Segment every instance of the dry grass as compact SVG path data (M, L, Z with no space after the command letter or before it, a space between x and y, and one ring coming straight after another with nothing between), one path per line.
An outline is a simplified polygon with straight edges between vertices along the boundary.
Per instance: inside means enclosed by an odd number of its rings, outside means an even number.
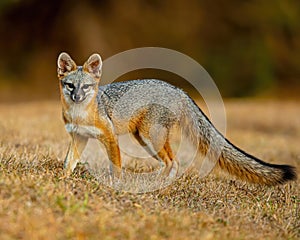
M114 191L100 184L81 167L69 178L64 178L62 172L62 162L69 140L61 120L60 106L58 102L0 105L0 239L300 239L300 188L298 182L270 188L256 185L250 185L214 174L202 179L191 173L182 177L168 188L155 192L143 194L133 194ZM228 116L228 137L244 149L270 162L293 164L300 169L300 115L299 102L289 102L283 103L268 101L229 101L225 103Z

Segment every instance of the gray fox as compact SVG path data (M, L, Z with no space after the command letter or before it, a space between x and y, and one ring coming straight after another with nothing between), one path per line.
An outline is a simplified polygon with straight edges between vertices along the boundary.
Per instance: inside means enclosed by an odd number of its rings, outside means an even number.
M134 80L99 86L102 69L102 61L99 54L94 54L90 56L83 66L77 66L68 54L63 52L59 56L57 62L57 70L59 81L63 118L66 130L70 133L72 140L64 163L64 167L68 174L72 173L77 164L89 138L96 138L103 144L111 163L111 175L120 177L122 164L117 136L128 132L155 158L165 164L163 175L174 177L178 170L178 164L171 149L170 140L170 129L180 123L184 123L184 129L190 137L193 143L197 144L197 151L213 159L217 157L217 163L220 168L241 179L249 182L270 185L280 184L290 180L296 180L296 168L288 165L278 165L265 162L243 151L234 145L219 132L195 103L184 91L163 81L149 79L145 80Z

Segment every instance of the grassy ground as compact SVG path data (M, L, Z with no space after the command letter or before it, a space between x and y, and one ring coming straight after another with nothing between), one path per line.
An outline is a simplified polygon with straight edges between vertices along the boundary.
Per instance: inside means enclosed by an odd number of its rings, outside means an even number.
M300 191L299 182L293 182L282 186L268 187L248 184L217 174L212 174L202 180L196 174L192 173L183 176L172 185L165 189L145 194L134 194L114 191L100 184L80 166L70 178L63 178L62 163L69 139L62 122L59 102L12 104L0 105L0 239L300 239ZM228 138L247 151L269 162L291 164L300 169L300 113L299 102L249 101L226 101L226 108L228 120L227 131Z

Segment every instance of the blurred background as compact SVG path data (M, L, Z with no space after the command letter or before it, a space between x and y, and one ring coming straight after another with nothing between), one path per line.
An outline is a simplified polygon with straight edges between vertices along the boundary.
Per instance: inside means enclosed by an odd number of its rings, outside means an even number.
M58 81L56 77L56 58L61 51L67 51L77 63L82 64L91 53L99 52L104 59L125 50L140 47L161 47L170 48L186 54L194 59L206 69L215 81L223 97L250 97L297 98L300 87L300 0L294 0L216 0L212 1L196 0L174 0L170 1L150 0L139 0L117 1L93 0L80 1L72 0L54 0L50 1L32 0L0 0L0 101L19 101L43 99L58 99ZM128 77L159 77L158 73L141 71Z

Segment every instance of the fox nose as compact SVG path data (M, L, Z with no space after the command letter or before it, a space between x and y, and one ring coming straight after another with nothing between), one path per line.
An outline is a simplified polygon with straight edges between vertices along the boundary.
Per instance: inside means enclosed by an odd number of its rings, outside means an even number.
M72 93L71 98L75 103L79 103L83 100L83 96L78 94L73 94Z

